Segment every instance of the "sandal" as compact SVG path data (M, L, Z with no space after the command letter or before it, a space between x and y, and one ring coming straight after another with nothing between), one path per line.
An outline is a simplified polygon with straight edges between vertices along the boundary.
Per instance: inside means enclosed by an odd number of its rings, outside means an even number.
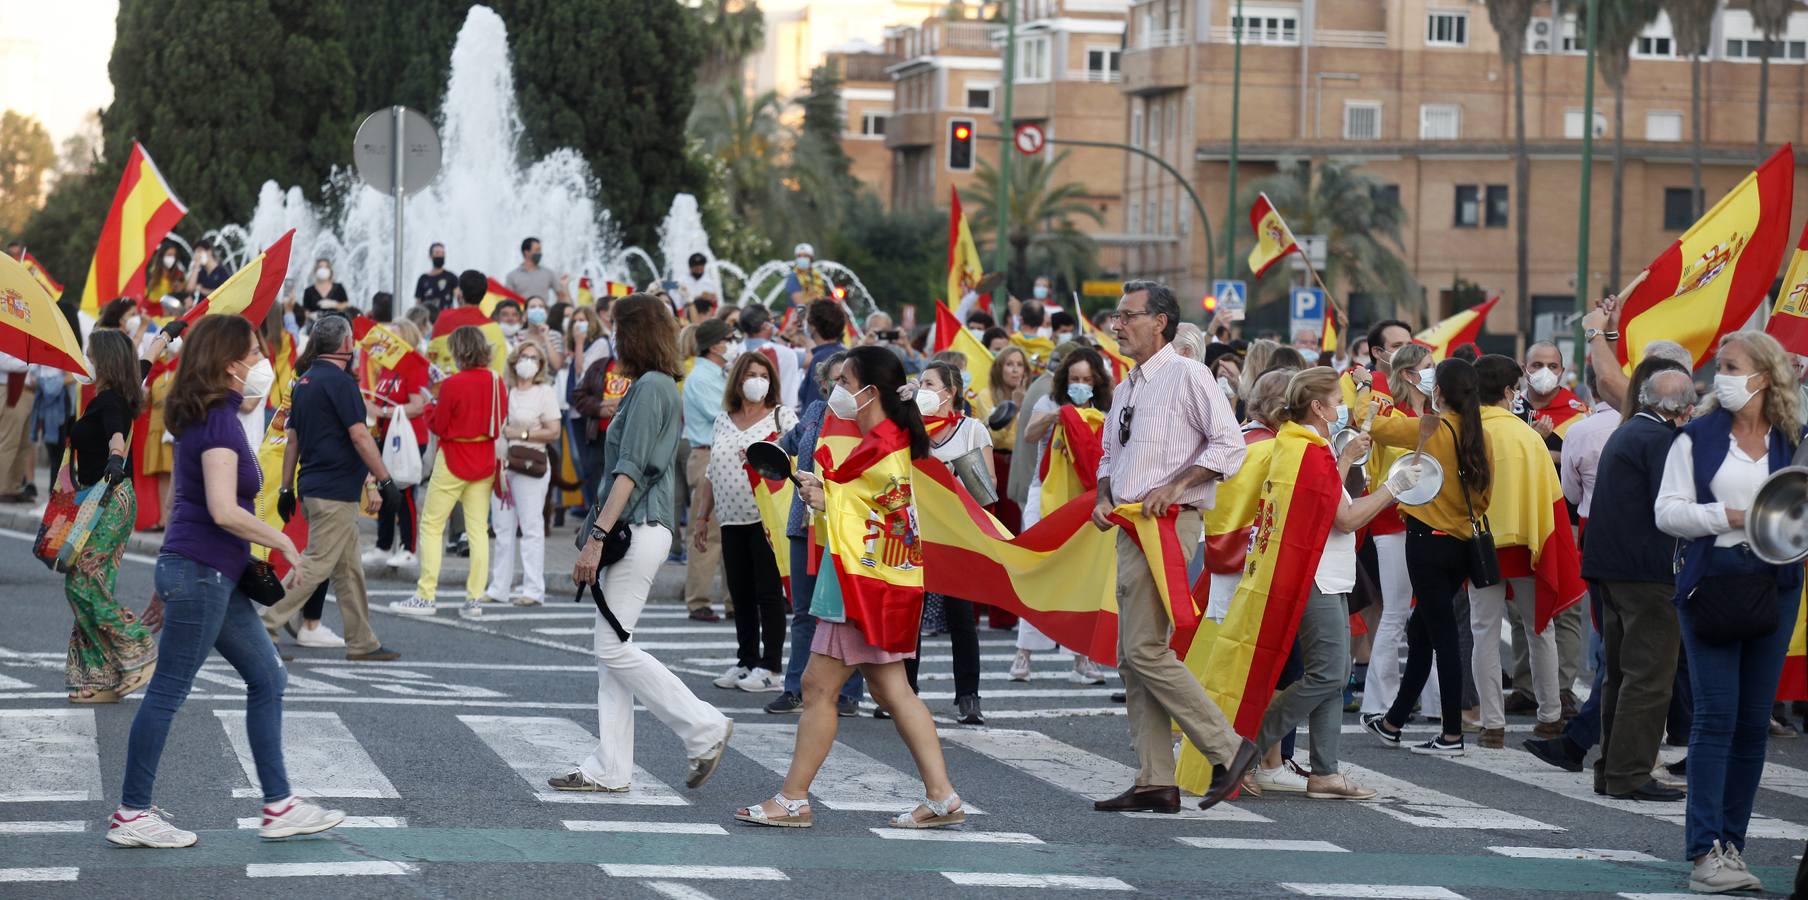
M156 668L156 663L152 662L135 672L126 675L117 689L116 693L121 697L127 696L145 686L151 680Z
M109 704L118 703L120 698L119 693L113 690L97 690L85 688L68 695L69 702L79 704Z
M551 777L547 781L548 786L558 791L624 793L630 791L630 786L610 787L590 779L579 770L574 770L564 775Z
M785 814L781 816L771 816L766 812L765 803L739 809L733 814L736 820L752 824L777 827L802 828L813 827L813 815L807 798L794 800L786 797L782 793L777 793L767 802L775 804L783 810Z
M945 800L937 801L926 797L919 803L919 808L927 809L931 814L929 818L917 819L916 808L898 815L888 823L890 827L905 829L929 829L945 827L964 823L967 817L964 809L957 806L961 802L958 794L951 793Z

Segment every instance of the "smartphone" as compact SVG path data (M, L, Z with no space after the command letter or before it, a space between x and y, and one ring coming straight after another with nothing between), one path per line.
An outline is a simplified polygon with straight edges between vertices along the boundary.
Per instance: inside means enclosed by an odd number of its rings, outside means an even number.
M875 333L878 339L884 341L898 341L901 331L893 328L892 330L879 330Z

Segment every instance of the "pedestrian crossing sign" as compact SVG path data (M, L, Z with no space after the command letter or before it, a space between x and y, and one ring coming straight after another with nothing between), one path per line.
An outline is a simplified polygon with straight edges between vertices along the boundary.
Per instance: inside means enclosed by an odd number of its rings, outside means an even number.
M1247 291L1246 282L1239 280L1218 279L1213 282L1212 294L1217 298L1217 307L1219 311L1245 310L1247 305Z

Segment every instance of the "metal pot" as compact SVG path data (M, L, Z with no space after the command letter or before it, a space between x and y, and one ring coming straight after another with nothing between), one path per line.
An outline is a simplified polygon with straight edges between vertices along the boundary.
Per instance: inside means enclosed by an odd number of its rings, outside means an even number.
M1391 480L1395 474L1416 464L1422 469L1419 481L1410 489L1396 498L1400 505L1409 506L1419 506L1431 502L1441 490L1444 474L1441 465L1435 458L1423 453L1409 453L1394 462L1389 468L1387 480Z
M977 447L948 462L949 467L976 502L983 507L995 503L998 499L995 482L986 469L984 462L984 455L991 452L989 448Z

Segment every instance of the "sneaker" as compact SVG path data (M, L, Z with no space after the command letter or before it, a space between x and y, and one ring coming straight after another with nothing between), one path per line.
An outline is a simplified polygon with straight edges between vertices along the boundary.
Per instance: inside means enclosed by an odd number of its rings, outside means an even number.
M1106 683L1106 679L1099 666L1088 657L1075 655L1072 679L1075 684L1101 685Z
M360 562L365 567L373 567L386 563L390 555L389 551L375 546L361 553Z
M346 647L345 640L322 622L311 628L304 626L299 629L294 642L300 647L333 649Z
M736 682L734 686L743 691L755 693L778 692L783 690L783 677L761 667L754 667L747 676Z
M1264 794L1272 792L1279 793L1306 793L1308 786L1308 779L1299 775L1285 765L1270 769L1263 768L1258 765L1251 777L1251 783Z
M284 800L264 805L262 809L262 823L258 833L261 839L276 839L322 832L339 825L346 817L342 810L325 809L308 800L292 795Z
M956 698L959 716L958 720L959 724L981 726L985 724L980 707L980 699L978 695L964 695Z
M435 602L417 595L405 600L389 602L388 606L391 611L399 614L421 616L433 616L436 612Z
M1372 713L1361 715L1360 721L1364 728L1383 741L1384 745L1393 748L1399 748L1401 744L1401 734L1397 731L1389 731L1382 724L1385 718L1385 713Z
M858 717L860 710L860 700L841 697L837 701L837 713L839 717L848 718ZM875 712L881 711L876 708Z
M1711 850L1692 869L1689 882L1690 890L1706 893L1716 893L1752 889L1761 889L1761 882L1743 868L1743 862L1734 850L1733 859L1728 859L1722 844L1716 840Z
M129 811L121 806L111 817L106 838L108 842L125 847L170 848L181 848L193 846L199 840L196 834L176 828L167 820L167 814L155 807L145 810Z
M1428 755L1463 756L1465 752L1464 742L1460 738L1454 742L1446 743L1440 735L1433 740L1414 745L1409 748L1413 753Z
M481 618L483 614L482 609L482 599L474 597L472 598L467 598L459 612L459 617L463 619L472 620Z
M686 781L686 786L691 789L700 788L713 776L726 752L735 726L732 720L727 720L723 737L701 756L689 760L690 768Z
M1011 664L1009 671L1009 680L1020 682L1027 682L1030 676L1031 656L1028 650L1018 650Z
M1788 739L1799 737L1799 733L1791 723L1773 716L1769 722L1769 737Z
M715 687L723 689L734 689L740 681L751 674L751 670L747 667L731 666L723 674L712 682Z
M391 568L401 569L414 567L418 565L418 559L414 553L406 550L399 550L387 557L385 564Z
M802 701L799 695L786 691L764 706L766 712L772 714L789 714L802 713Z
M462 558L469 558L470 552L469 537L462 533L454 543L451 550L453 554Z
M1755 875L1751 875L1749 868L1739 849L1729 844L1723 844L1721 849L1722 858L1727 865L1736 869L1740 872L1752 876L1751 890L1762 890L1762 885Z
M1307 779L1306 796L1311 799L1350 800L1361 801L1374 800L1377 795L1377 791L1356 784L1341 773L1327 776L1312 775Z

